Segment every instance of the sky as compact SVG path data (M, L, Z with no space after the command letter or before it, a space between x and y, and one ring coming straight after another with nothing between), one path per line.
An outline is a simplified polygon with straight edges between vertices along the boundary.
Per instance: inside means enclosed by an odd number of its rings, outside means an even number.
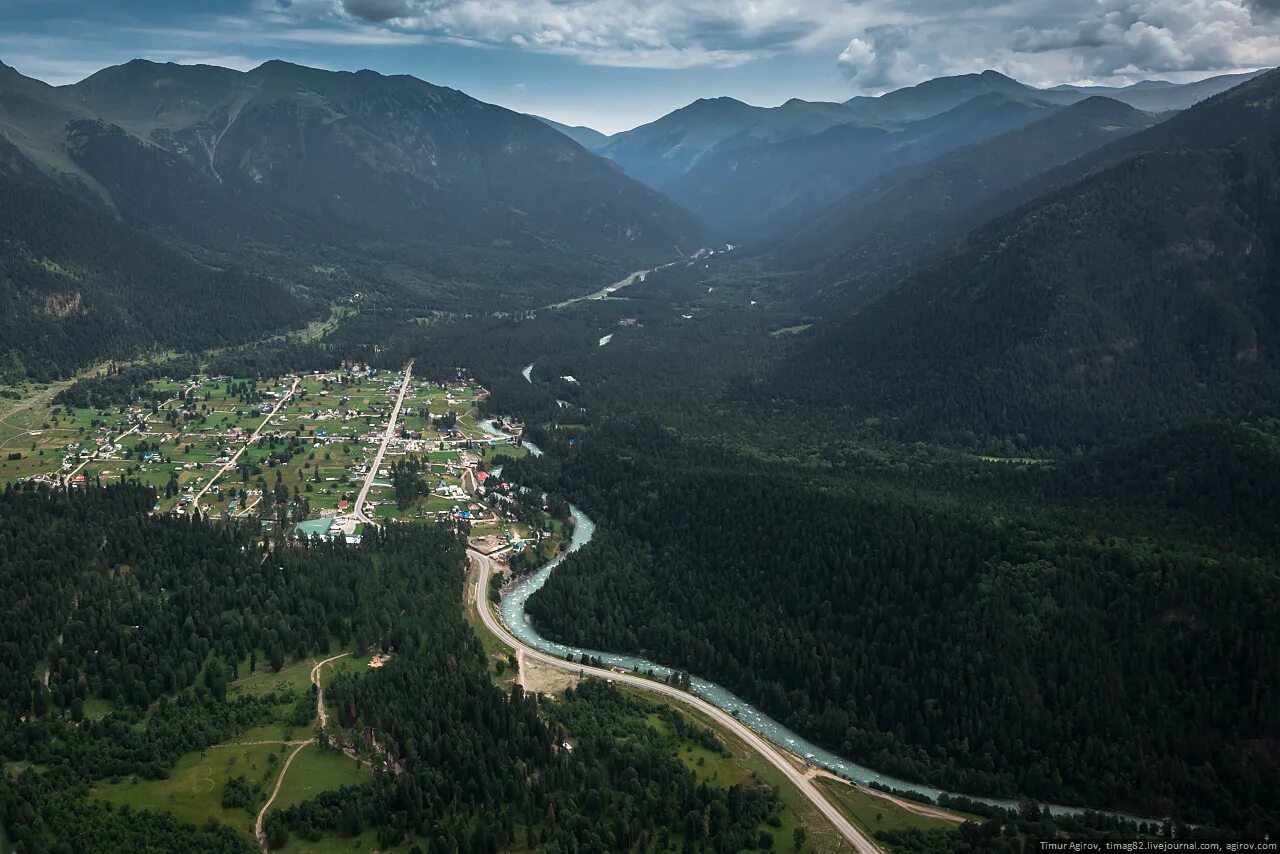
M876 94L938 76L995 69L1032 85L1067 83L1125 84L1151 78L1180 81L1280 65L1280 0L871 0L0 0L0 61L54 85L75 82L101 68L134 58L220 65L245 71L273 58L329 69L407 73L507 107L610 133L642 124L701 97L729 96L768 107L797 96L809 100L845 100L857 94Z

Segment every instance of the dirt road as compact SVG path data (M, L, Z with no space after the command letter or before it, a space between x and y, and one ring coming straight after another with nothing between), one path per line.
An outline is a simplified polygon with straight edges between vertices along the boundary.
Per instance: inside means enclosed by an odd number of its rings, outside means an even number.
M309 739L298 744L286 759L279 775L272 793L257 815L254 828L255 836L263 853L270 852L263 826L266 813L278 795L285 777L291 764L299 753L315 740Z
M191 510L193 514L198 511L200 501L218 479L235 465L239 458L249 446L257 442L262 432L285 404L295 393L301 380L295 377L289 391L281 397L271 411L258 427L247 442L240 447L228 462L223 465L195 496L191 505Z
M129 429L116 437L112 442L118 444L129 436L142 430L148 425L149 417L145 415ZM88 463L96 459L96 454L79 463L73 470L63 476L63 483L70 483L71 479L82 471ZM158 409L162 409L180 398L175 396L159 404ZM188 385L181 396L184 397L199 385L199 382Z
M312 684L316 687L317 709L317 718L320 731L327 733L327 711L324 705L324 694L323 687L319 679L320 670L326 665L349 654L347 651L318 662L311 670L310 677Z
M622 673L565 661L528 646L512 635L494 614L487 600L488 579L492 570L489 558L473 550L467 550L475 570L475 581L471 588L477 610L486 627L505 644L530 659L561 669L622 683L660 695L695 709L732 733L774 765L827 819L858 854L884 854L874 841L853 824L819 791L815 785L774 746L729 714L700 698L669 685L629 673Z
M298 754L316 740L312 738L299 742L283 742L297 745L285 761L271 794L260 810L255 821L254 834L262 851L266 854L269 850L263 824L266 814L278 795L291 764ZM319 662L313 667L310 673L311 682L316 688L318 725L321 732L327 733L327 711L324 706L323 687L319 678L320 671L326 665L350 653L344 652Z

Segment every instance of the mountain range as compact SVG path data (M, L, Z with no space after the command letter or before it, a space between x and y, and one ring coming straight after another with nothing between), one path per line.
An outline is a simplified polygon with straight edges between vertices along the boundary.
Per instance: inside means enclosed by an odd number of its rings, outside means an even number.
M653 122L607 138L594 146L594 150L616 162L630 175L659 190L690 169L702 158L713 152L730 150L755 144L780 142L817 133L836 125L850 123L850 113L844 105L832 103L815 103L794 99L774 108L757 107L726 97L698 100Z
M999 255L983 241L1002 246L1028 233L1023 216L1043 227L1081 185L1097 196L1142 157L1201 151L1192 174L1226 181L1220 193L1200 187L1205 196L1243 209L1234 168L1261 169L1255 148L1219 163L1217 150L1256 134L1275 76L1236 75L1182 85L1151 81L1122 88L1031 87L994 72L942 78L873 98L761 108L726 98L698 101L651 124L611 136L509 111L411 77L325 71L274 61L247 72L137 61L103 70L72 86L51 87L0 64L0 190L46 216L6 216L4 286L19 311L9 336L46 345L10 348L5 370L64 376L79 360L126 355L179 340L183 322L207 345L246 340L317 317L335 300L411 313L542 306L634 267L696 251L706 236L748 240L769 268L792 278L792 294L824 319L796 345L817 347L831 369L876 341L878 365L900 345L880 346L884 328L929 336L929 345L894 358L918 366L954 329L927 330L919 302L942 304L943 291L962 301L936 317L959 317L973 307L951 274L981 279L1009 305L1024 306L1028 296L982 265ZM146 305L177 294L187 319L163 326ZM1136 214L1155 217L1188 192L1132 205ZM241 302L248 293L262 295L262 310L250 317ZM878 375L872 370L848 397L870 394ZM1182 181L1162 158L1157 173L1173 188ZM886 411L915 412L914 403L896 399ZM1214 288L1223 304L1238 305L1232 289ZM1267 300L1250 290L1247 317ZM1249 216L1262 216L1266 205L1255 199ZM139 265L147 257L164 258L149 271ZM76 335L91 343L74 357ZM1266 321L1247 325L1265 338ZM1023 255L1051 250L1033 242ZM1051 317L1043 306L1027 316Z
M1031 86L990 70L979 73L938 78L873 97L859 95L844 102L811 102L794 98L775 108L753 106L731 98L702 99L641 126L606 137L587 128L572 128L550 123L584 145L618 162L631 176L662 190L706 156L809 136L838 125L893 128L938 115L986 94L1065 106L1099 94L1151 113L1180 110L1249 79L1253 74L1222 75L1187 84L1148 80L1126 87L1077 86L1063 85L1045 89Z
M566 279L604 277L699 244L699 226L690 214L541 122L411 77L323 71L272 60L246 73L222 68L138 61L106 69L74 85L54 88L0 68L0 132L70 192L114 211L130 225L174 239L216 263L251 252L258 262L309 287L324 287L315 274L296 275L300 247L322 258L321 267L340 270L343 289L391 291L441 305L467 305L472 287L500 285L515 301L559 295Z
M859 96L840 103L792 100L773 108L753 106L731 98L702 99L635 129L605 137L586 128L557 127L569 136L622 166L633 177L666 193L699 216L718 239L751 245L814 231L810 220L880 175L985 140L1039 120L1054 111L1099 95L1152 114L1179 110L1248 79L1251 75L1224 75L1185 85L1151 80L1128 87L1032 87L994 71L939 78L874 97Z
M973 98L943 112L899 126L836 125L816 134L774 143L717 152L701 159L693 168L667 185L667 193L701 217L715 233L736 243L754 243L787 233L809 216L847 197L887 171L930 161L943 154L1035 122L1061 108L1036 98L987 93Z
M926 163L891 171L868 183L860 191L808 217L797 230L803 234L784 248L781 265L785 268L807 270L807 277L820 287L843 291L846 299L874 295L876 288L891 284L904 267L935 255L975 226L1016 205L1032 180L1084 155L1158 123L1157 117L1106 97L1092 96L1029 124L974 145L962 147Z
M1280 329L1280 229L1280 72L1269 72L1161 122L1092 151L1032 182L1031 198L973 232L958 246L867 305L856 299L805 337L778 376L779 389L803 399L829 401L882 419L892 433L953 440L977 434L1005 437L1016 445L1088 445L1174 420L1257 417L1272 412L1280 393L1280 365L1275 357Z

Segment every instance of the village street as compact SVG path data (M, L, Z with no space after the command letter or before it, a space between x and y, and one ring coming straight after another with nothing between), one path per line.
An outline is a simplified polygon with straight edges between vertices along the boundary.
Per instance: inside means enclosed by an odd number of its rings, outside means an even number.
M394 434L400 411L411 381L413 363L411 359L405 368L403 380L395 403L384 431L379 448L365 478L354 504L352 516L359 522L374 524L373 520L364 511L369 492L377 475L389 444Z
M286 403L297 391L300 378L294 377L290 388L287 393L281 396L271 411L250 437L220 469L209 479L195 496L191 503L191 510L193 514L198 512L199 502L220 477L235 466L236 462L248 447L258 441L264 430L274 417L279 413Z

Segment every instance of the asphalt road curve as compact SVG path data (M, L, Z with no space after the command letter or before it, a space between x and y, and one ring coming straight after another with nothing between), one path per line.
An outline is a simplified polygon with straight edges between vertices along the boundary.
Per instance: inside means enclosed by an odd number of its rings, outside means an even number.
M493 613L487 600L491 564L488 557L473 550L467 550L476 572L474 591L476 607L486 627L506 645L522 653L525 657L568 672L580 673L629 685L660 695L697 710L731 732L774 765L822 813L858 854L884 854L875 842L847 819L817 788L802 772L775 747L728 713L693 695L667 684L629 673L619 672L566 661L528 646L513 636Z

